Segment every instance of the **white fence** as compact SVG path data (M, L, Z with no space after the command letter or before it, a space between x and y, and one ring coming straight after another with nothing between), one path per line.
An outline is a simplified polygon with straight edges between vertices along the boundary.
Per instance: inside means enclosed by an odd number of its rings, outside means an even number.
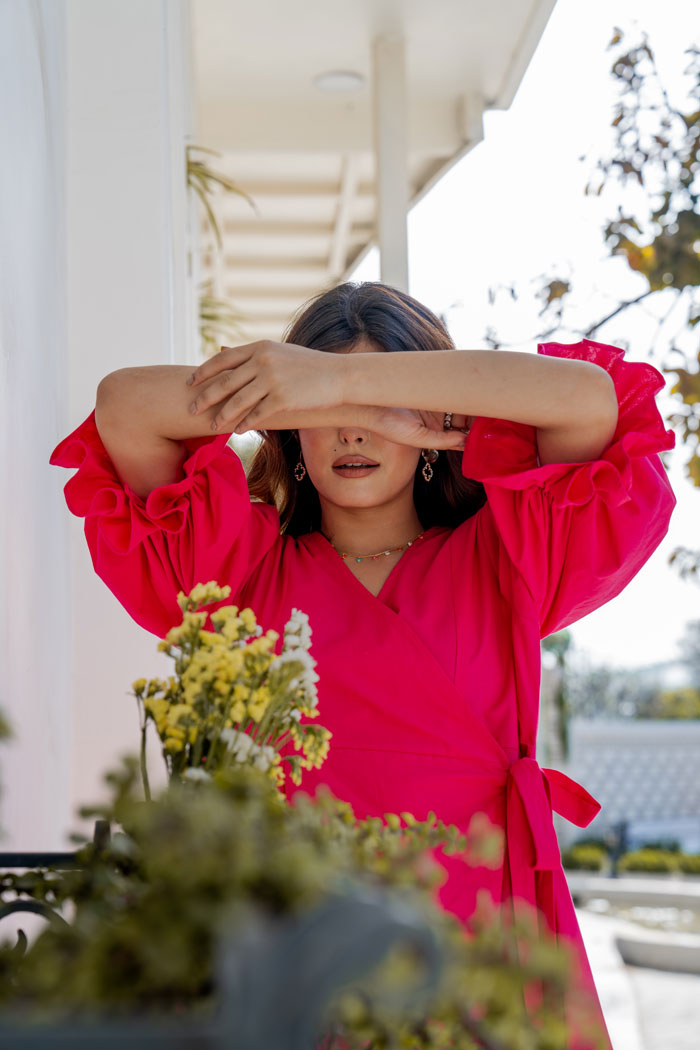
M590 835L603 837L612 825L624 820L634 821L631 829L635 837L651 840L676 838L688 852L700 852L700 720L661 720L635 721L620 719L590 720L572 719L569 726L570 755L566 764L557 767L583 785L601 804L601 811L586 829L580 829L555 814L555 825L561 847L565 847L577 839Z

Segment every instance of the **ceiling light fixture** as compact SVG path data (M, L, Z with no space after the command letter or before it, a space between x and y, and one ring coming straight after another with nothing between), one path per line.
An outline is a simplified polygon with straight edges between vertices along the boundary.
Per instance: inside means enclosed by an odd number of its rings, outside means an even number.
M318 90L330 93L346 93L357 92L364 87L366 78L361 74L351 71L337 70L319 74L315 77L313 83Z

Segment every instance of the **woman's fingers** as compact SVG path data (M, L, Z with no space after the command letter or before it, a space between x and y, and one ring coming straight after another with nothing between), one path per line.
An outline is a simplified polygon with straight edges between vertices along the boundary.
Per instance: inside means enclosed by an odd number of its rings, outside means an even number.
M251 355L251 348L257 344L246 344L242 346L232 347L222 346L218 352L194 370L186 380L188 386L197 386L226 369L234 368Z
M466 435L459 433L457 437L452 431L435 431L427 428L424 437L423 447L430 447L438 449L457 449L462 450L466 439Z
M463 450L465 434L428 425L417 410L375 406L371 411L367 423L369 429L394 442L420 448L452 449ZM427 415L430 422L436 422L429 413Z
M212 406L226 400L230 412L238 407L242 410L253 406L254 402L253 398L255 393L253 387L256 376L255 368L242 364L234 369L228 369L213 377L205 387L200 386L192 399L189 408L191 414L200 414Z
M266 396L267 392L258 381L253 381L223 403L214 417L211 424L211 430L237 432L242 421L252 415L260 415L259 408L263 415L269 413L270 399Z

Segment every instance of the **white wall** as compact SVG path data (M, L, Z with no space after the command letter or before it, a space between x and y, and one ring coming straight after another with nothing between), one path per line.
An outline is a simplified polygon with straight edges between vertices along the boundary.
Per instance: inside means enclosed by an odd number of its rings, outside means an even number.
M70 590L70 568L67 555L69 530L55 478L49 479L48 449L66 418L66 295L64 197L65 131L64 7L49 0L0 4L0 249L0 421L2 440L0 463L0 591L0 706L11 723L15 739L0 743L0 850L37 846L57 847L71 799L72 735L70 688L71 633L67 615Z
M62 489L74 472L48 465L50 451L92 411L97 384L104 375L126 365L196 361L194 293L186 272L189 238L184 145L191 140L189 7L187 0L11 0L0 5L0 315L2 451L0 549L3 599L0 623L0 704L14 727L15 739L0 745L0 825L5 831L0 850L74 848L67 835L78 828L90 835L93 821L77 819L76 808L104 797L103 773L125 752L139 750L137 702L127 693L134 678L170 672L170 660L156 652L157 639L134 624L93 570L80 519L67 512ZM160 773L157 748L150 762L151 773Z

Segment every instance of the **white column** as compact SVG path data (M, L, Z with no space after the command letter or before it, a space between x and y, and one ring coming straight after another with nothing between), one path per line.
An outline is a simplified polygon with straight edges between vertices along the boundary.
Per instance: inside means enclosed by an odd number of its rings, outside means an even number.
M137 627L94 571L80 520L67 511L62 490L73 472L47 463L52 448L92 412L99 379L124 365L196 362L196 305L187 262L190 243L184 148L191 135L189 0L37 0L0 5L0 152L13 162L0 165L0 312L3 460L0 552L2 572L1 704L14 726L16 739L0 744L0 849L72 849L69 831L91 833L93 821L76 817L76 807L105 797L104 773L126 752L137 753L139 740L136 700L127 693L134 678L172 672L170 660L156 652L157 638ZM157 750L150 766L156 785L164 779Z
M187 211L185 149L190 113L188 4L179 0L67 0L67 81L68 129L67 203L69 401L63 431L69 431L92 410L99 379L121 366L194 361L194 348L187 345ZM137 701L127 693L134 678L172 671L170 661L156 653L157 640L134 623L94 572L82 531L82 521L71 519L73 602L72 614L74 667L73 692L74 747L73 794L75 805L104 791L101 776L124 752L138 749Z
M372 54L373 68L373 124L375 163L377 224L380 257L380 280L408 293L408 255L407 218L409 194L407 106L405 63L405 45L402 37L387 34L376 37L373 42Z
M0 568L0 708L12 731L12 739L0 741L0 851L64 848L63 832L72 806L71 779L73 764L70 668L73 633L69 622L72 578L69 565L68 524L56 470L47 464L54 441L67 424L66 398L70 383L66 367L66 283L64 197L65 121L64 5L40 2L0 4L0 224ZM13 925L28 932L34 918L23 914ZM4 918L0 935L10 937L14 917Z

